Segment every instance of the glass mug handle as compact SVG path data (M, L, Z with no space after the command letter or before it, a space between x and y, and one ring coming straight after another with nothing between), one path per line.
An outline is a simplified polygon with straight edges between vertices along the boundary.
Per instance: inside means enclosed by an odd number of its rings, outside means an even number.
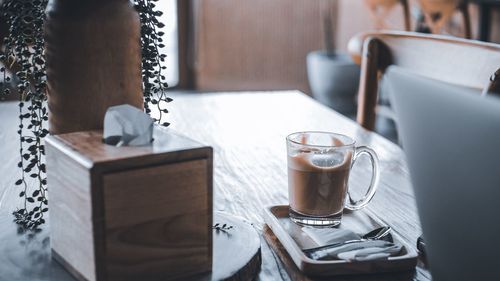
M352 161L351 168L353 167L358 157L364 154L368 155L370 159L372 168L372 176L371 180L370 185L365 195L360 199L356 201L352 199L348 190L347 195L349 200L346 203L346 208L350 210L358 210L364 208L372 199L377 189L379 181L379 160L377 155L374 150L365 146L361 146L356 148L355 154Z

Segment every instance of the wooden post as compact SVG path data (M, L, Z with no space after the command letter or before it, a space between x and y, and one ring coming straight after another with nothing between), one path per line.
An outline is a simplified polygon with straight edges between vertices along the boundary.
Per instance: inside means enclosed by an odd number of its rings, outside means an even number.
M361 65L361 73L358 100L358 105L357 122L365 128L369 130L373 130L375 125L375 109L377 101L378 91L378 75L377 75L379 68L379 51L380 43L378 39L374 38L367 38L364 44Z
M195 73L193 68L194 64L195 48L194 39L195 41L194 26L193 4L191 1L181 0L177 0L178 30L178 38L179 72L179 82L177 87L183 89L195 89Z
M496 70L496 71L490 78L490 80L487 87L483 89L483 95L490 94L500 96L500 68Z
M403 8L404 20L405 30L408 31L412 31L411 28L411 20L410 5L408 2L408 0L401 0L401 3Z
M464 37L467 39L472 39L471 22L469 10L468 6L468 2L465 1L460 4L459 8L461 11L462 16L464 25Z
M104 114L109 106L121 104L129 104L142 109L143 105L141 70L140 23L139 15L128 0L89 0L85 1L51 0L47 9L48 17L45 27L48 91L49 119L49 129L52 134L98 129L102 129Z

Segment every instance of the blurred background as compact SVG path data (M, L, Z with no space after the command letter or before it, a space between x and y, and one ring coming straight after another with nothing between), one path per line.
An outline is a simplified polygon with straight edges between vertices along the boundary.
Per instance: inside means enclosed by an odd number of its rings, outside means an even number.
M362 32L377 30L394 30L441 34L457 37L500 43L500 0L251 0L161 0L156 3L163 14L165 47L160 51L168 56L166 75L171 91L182 92L299 90L350 118L355 119L357 107L357 96L360 74L359 62L355 63L348 52L348 44L354 36ZM394 121L381 115L377 117L375 130L396 143L397 139ZM381 87L378 94L380 104L389 103ZM0 26L0 33L6 33L4 26ZM10 99L17 99L15 95L11 95Z
M356 115L356 96L359 79L359 66L353 63L347 52L348 41L359 32L384 29L435 33L500 43L500 0L292 0L163 0L158 3L162 11L168 39L163 52L168 55L168 82L173 89L205 92L214 91L277 90L297 89L351 118ZM376 130L396 142L395 130L390 120L377 120ZM382 104L385 96L382 90L380 96Z
M405 30L405 17L402 2L398 0L380 0L376 1L354 0L258 0L251 1L236 0L161 0L159 4L164 14L168 41L164 50L169 56L169 81L171 85L205 91L218 90L249 90L298 89L311 95L311 90L307 79L306 58L308 53L325 48L325 17L333 17L331 29L335 49L345 53L349 39L359 32L382 28L386 29ZM487 17L481 9L488 11L489 30L488 37L483 39L494 42L500 42L500 5L494 0L477 0L466 3L469 12L472 38L479 39L481 17ZM465 37L465 29L462 13L456 7L450 18L446 20L440 33L456 36ZM421 3L426 1L410 0L409 3L411 30L425 31ZM446 5L459 5L463 1L447 0L431 0L430 2L444 2L443 12L447 9Z

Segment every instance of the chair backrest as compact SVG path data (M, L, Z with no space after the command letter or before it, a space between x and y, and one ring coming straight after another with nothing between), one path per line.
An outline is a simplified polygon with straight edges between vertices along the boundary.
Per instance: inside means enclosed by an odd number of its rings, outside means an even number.
M439 35L432 35L408 32L387 31L383 32L363 33L352 38L348 47L350 53L354 61L361 64L361 73L358 97L358 107L357 120L365 129L374 130L379 81L388 66L395 65L408 69L419 75L455 85L482 90L498 83L499 76L492 76L500 67L500 45Z

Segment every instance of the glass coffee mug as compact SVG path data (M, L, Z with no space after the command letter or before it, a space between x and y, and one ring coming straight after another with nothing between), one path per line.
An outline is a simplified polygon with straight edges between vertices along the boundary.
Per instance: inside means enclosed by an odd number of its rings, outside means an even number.
M378 157L372 149L364 146L356 147L353 139L345 135L323 132L299 132L291 134L287 138L289 204L290 202L290 218L298 224L322 227L332 227L340 224L344 207L350 210L357 210L366 206L374 196L378 185L379 178ZM364 196L358 202L352 199L348 191L348 181L350 172L357 158L363 154L369 155L372 166L372 176L369 188Z

